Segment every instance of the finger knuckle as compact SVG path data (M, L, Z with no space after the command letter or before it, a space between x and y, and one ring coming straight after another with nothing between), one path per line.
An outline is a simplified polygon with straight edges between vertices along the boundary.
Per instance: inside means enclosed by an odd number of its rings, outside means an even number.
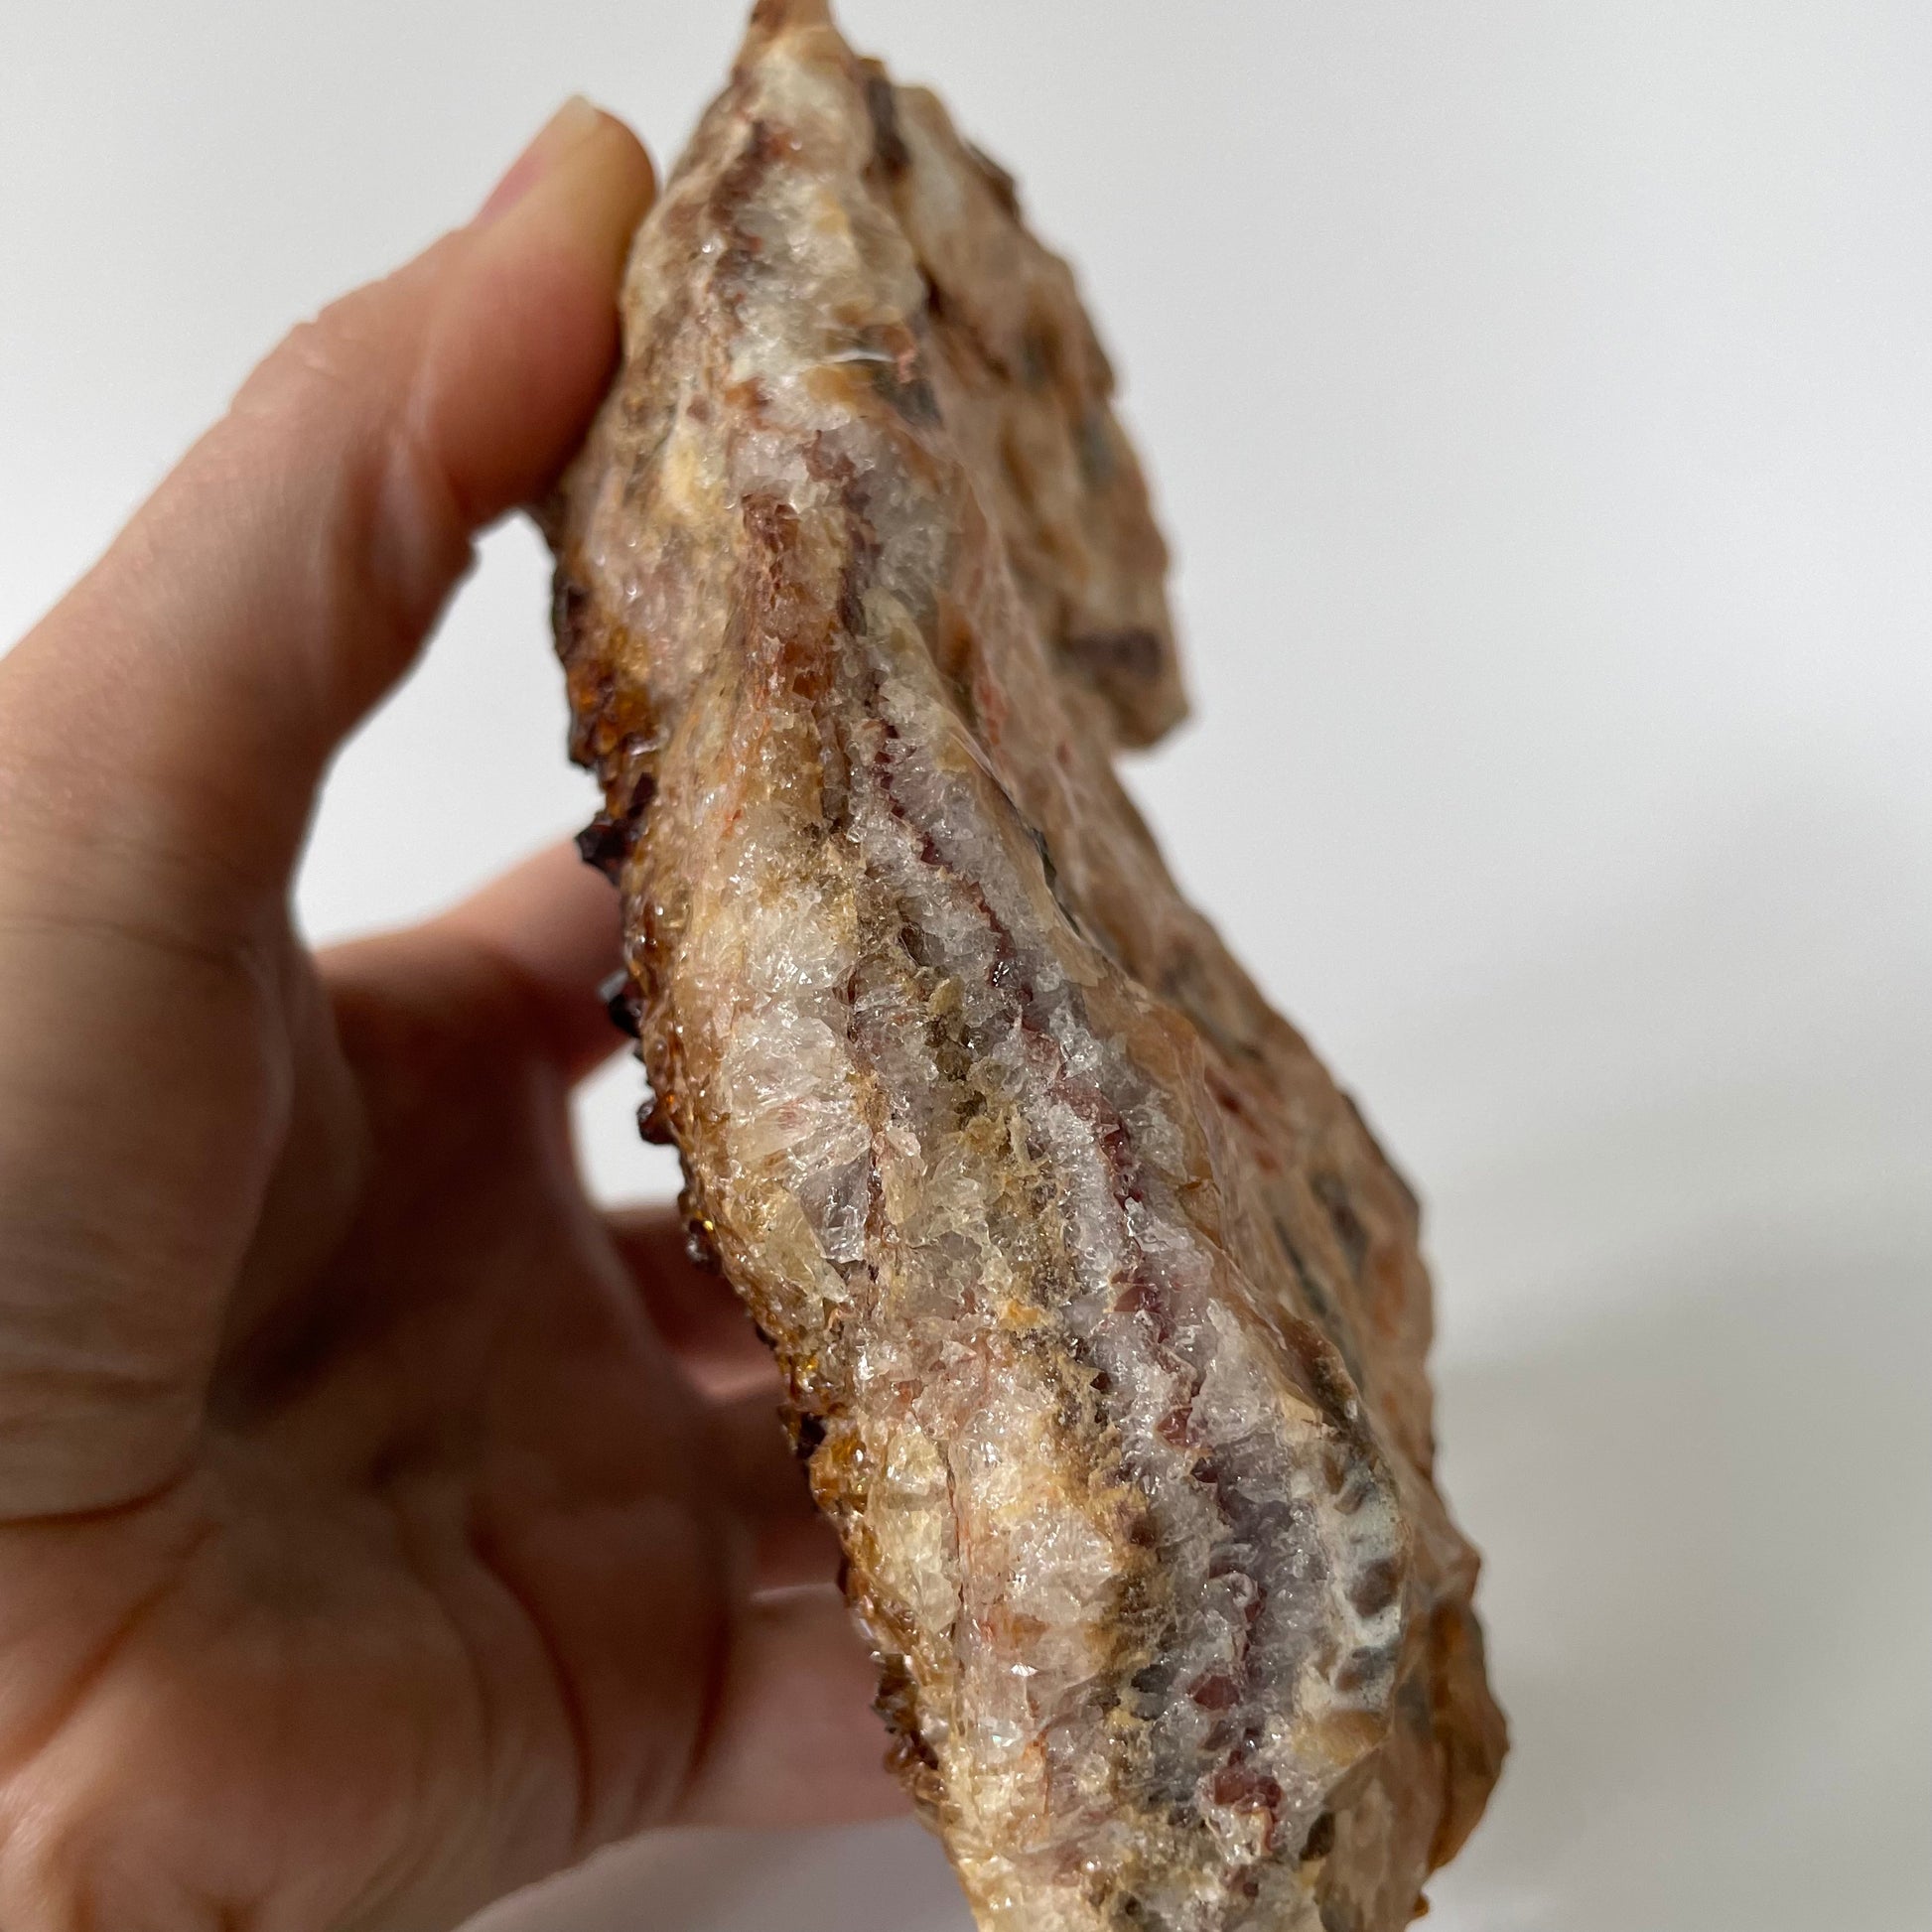
M270 401L286 404L292 396L319 393L324 400L361 393L380 372L381 363L366 291L357 291L337 300L289 331L262 364L243 393L244 402Z

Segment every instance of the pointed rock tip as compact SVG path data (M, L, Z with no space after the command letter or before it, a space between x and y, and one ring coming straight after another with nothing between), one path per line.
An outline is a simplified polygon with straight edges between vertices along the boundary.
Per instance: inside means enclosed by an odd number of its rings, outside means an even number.
M806 58L823 59L829 55L834 61L849 64L855 58L840 32L827 0L756 0L733 72L740 81L782 44L790 45L793 35L811 35L816 40L816 54Z
M748 42L767 40L789 32L819 26L837 29L827 0L757 0L748 28Z

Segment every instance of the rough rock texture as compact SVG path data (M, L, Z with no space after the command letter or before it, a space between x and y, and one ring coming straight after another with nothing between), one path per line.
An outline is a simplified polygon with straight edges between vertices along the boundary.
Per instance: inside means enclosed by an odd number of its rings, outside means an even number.
M1504 1749L1470 1601L1477 1564L1431 1485L1430 1302L1413 1199L1344 1096L1176 892L1109 764L1116 746L1153 740L1181 710L1157 537L1137 464L1108 405L1112 378L1063 266L1021 226L1012 181L958 138L937 101L851 55L815 0L764 0L738 66L635 242L624 302L625 367L550 517L577 754L597 768L609 800L587 847L621 883L651 1133L675 1137L689 1173L688 1209L779 1353L816 1495L845 1542L852 1601L877 1645L897 1763L951 1854L983 1926L1037 1932L1383 1932L1410 1919L1424 1878L1475 1822Z

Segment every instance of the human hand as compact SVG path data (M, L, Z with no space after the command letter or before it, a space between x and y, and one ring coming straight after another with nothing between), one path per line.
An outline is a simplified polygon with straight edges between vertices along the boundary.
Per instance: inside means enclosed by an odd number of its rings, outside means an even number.
M614 896L570 854L550 853L424 927L310 956L292 928L288 890L322 773L339 743L402 673L470 560L472 532L541 489L584 430L616 354L615 287L626 239L653 193L648 160L621 125L576 103L550 124L472 223L289 338L80 585L0 665L0 1923L11 1932L297 1932L449 1926L503 1891L659 1821L843 1819L893 1808L864 1657L830 1582L832 1556L772 1419L768 1367L721 1284L691 1270L665 1217L602 1218L583 1196L568 1145L567 1092L614 1040L593 988L618 955Z

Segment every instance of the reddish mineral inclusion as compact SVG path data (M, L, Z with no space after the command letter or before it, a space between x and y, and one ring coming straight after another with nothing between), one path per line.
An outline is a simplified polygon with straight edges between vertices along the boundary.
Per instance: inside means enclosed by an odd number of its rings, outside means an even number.
M586 855L619 877L651 1127L681 1148L693 1220L779 1353L816 1495L845 1543L852 1602L877 1647L894 1761L947 1847L983 1927L1022 1932L1387 1932L1416 1912L1425 1875L1467 1835L1495 1778L1505 1743L1470 1606L1477 1563L1431 1482L1430 1299L1413 1198L1344 1095L1178 894L1110 765L1117 748L1153 742L1183 710L1157 535L1137 460L1109 406L1113 378L1064 266L1024 229L1012 180L959 138L937 101L850 53L817 0L764 0L734 72L636 239L623 300L625 356L616 387L549 513L576 749L607 794Z

